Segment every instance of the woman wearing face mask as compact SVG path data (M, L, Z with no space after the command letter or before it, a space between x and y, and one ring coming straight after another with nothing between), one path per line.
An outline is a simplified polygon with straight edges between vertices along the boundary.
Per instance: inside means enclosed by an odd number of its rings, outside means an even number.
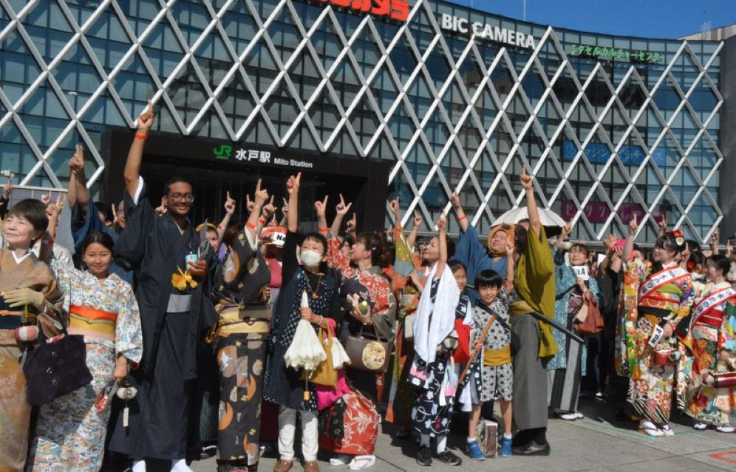
M300 318L309 322L316 328L329 329L331 325L341 322L341 306L336 281L324 273L327 245L325 238L319 233L309 233L302 237L298 233L298 203L301 174L288 178L287 189L289 195L288 230L284 244L283 264L282 268L283 284L276 307L272 333L269 339L269 355L264 384L264 399L279 405L279 434L278 445L280 457L274 468L274 472L287 472L293 467L294 455L294 441L297 413L300 412L302 433L302 451L305 461L304 472L319 472L319 466L317 461L318 441L317 399L315 391L311 384L309 399L304 399L305 383L301 378L302 372L286 366L284 357L293 339ZM309 307L301 307L302 295L306 291Z
M685 241L679 232L665 234L656 241L654 252L654 262L632 260L627 267L624 280L624 304L625 310L620 331L624 334L617 364L620 374L629 375L630 381L627 414L641 418L640 430L650 436L671 436L675 434L669 424L673 392L676 381L675 374L680 352L675 330L682 319L689 314L694 299L691 275L677 264L677 256L685 249ZM636 219L632 219L629 225L629 232L624 251L624 260L629 261L638 227Z
M685 374L690 380L686 394L686 413L696 420L695 430L704 430L710 426L723 433L731 433L735 431L736 415L736 387L721 387L715 383L714 375L729 373L736 373L736 302L736 291L726 279L730 266L729 260L721 255L714 255L707 259L705 270L708 283L706 290L696 302L693 309L689 340L693 355L685 364Z
M37 338L36 324L43 329L46 336L51 337L58 334L58 326L54 325L52 318L58 318L63 294L58 289L52 272L46 264L38 260L30 250L36 240L40 238L48 225L45 205L38 200L28 199L19 202L11 208L3 223L3 237L7 248L0 250L0 301L7 313L0 318L0 397L0 470L14 472L23 471L27 453L31 408L26 399L26 380L20 365L20 356ZM20 336L20 326L27 326L28 335Z
M101 466L110 407L100 412L95 409L96 396L113 380L119 383L126 377L129 363L139 363L142 353L142 337L139 308L132 287L116 275L109 272L114 257L112 237L107 233L93 232L81 242L82 260L88 270L82 271L60 264L54 267L60 288L64 291L64 309L69 313L68 333L84 336L86 344L86 362L93 376L92 384L65 395L40 408L27 471L97 471Z
M388 252L379 237L373 233L362 233L355 239L350 252L350 258L345 258L340 248L340 239L332 238L328 240L328 264L339 270L342 277L340 289L341 297L367 303L367 308L364 312L357 306L349 306L349 314L342 326L341 338L345 339L350 335L358 335L362 329L372 333L374 325L383 341L392 339L396 313L396 301L388 279L382 273L382 269L388 265ZM346 375L356 390L372 402L376 409L381 396L379 381L383 381L383 375L347 368ZM330 460L333 465L350 465L351 470L359 470L373 466L376 460L374 454L375 438L366 438L358 456L340 454ZM337 216L332 228L338 228L342 218L350 206L341 201L337 208ZM318 208L318 216L323 219ZM323 232L327 229L323 227L319 230Z
M569 265L565 263L565 249L568 244L565 240L566 235L564 231L554 250L556 289L555 322L572 330L577 316L586 300L600 305L600 294L596 280L588 275L586 270L589 252L585 244L573 244L568 253ZM558 330L552 330L555 340L560 349L547 366L550 392L549 405L562 420L572 421L584 417L577 410L579 391L582 376L586 375L587 353L585 347Z

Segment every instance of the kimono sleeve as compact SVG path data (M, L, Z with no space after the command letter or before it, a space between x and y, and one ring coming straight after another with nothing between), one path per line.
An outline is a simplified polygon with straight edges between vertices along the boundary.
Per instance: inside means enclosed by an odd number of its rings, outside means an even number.
M466 267L468 280L473 281L480 270L485 260L490 260L485 247L480 242L476 231L472 224L468 224L466 232L461 232L454 257L457 260L463 263Z
M394 294L389 289L388 298L388 306L382 310L374 314L371 318L381 336L385 339L389 340L393 339L393 332L396 318L397 304ZM388 282L384 280L388 287Z
M134 268L138 268L142 262L145 254L146 242L148 236L152 230L158 216L153 209L147 199L137 199L137 203L126 191L124 198L124 202L126 217L126 227L121 233L115 245L115 251L116 255L123 258L131 264Z
M139 307L131 286L127 282L121 281L118 290L121 303L117 317L116 326L115 347L117 355L122 355L131 362L135 363L139 363L142 357L143 343Z
M339 270L344 277L349 277L353 271L350 266L350 260L343 255L341 248L342 244L340 240L336 238L332 238L327 241L327 262L328 266Z

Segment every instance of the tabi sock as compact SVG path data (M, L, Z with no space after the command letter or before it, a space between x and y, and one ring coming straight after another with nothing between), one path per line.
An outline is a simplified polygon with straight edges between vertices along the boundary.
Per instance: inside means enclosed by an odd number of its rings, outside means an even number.
M138 461L134 461L131 470L131 472L146 472L146 464L145 460L136 460Z
M189 468L187 464L185 459L180 459L178 460L172 460L172 463L171 472L193 472L191 468Z
M445 434L443 435L438 435L436 439L436 453L439 454L445 451L447 443L447 435Z

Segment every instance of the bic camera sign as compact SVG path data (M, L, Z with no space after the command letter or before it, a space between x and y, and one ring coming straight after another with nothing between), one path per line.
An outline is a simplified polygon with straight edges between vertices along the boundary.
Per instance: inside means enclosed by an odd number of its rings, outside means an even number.
M531 35L527 35L523 33L479 22L471 22L467 19L446 14L442 14L440 18L440 25L443 30L451 31L469 36L474 35L480 39L502 43L512 46L534 49L535 45L535 38Z

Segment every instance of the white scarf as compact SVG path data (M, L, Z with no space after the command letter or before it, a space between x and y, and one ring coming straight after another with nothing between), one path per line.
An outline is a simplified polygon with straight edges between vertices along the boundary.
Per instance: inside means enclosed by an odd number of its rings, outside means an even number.
M446 265L440 278L434 304L431 299L431 285L438 267L435 263L428 277L418 307L414 327L414 345L416 354L428 364L434 362L436 355L436 349L454 328L455 313L460 295L460 291L450 268ZM431 326L429 322L430 314L432 318Z

